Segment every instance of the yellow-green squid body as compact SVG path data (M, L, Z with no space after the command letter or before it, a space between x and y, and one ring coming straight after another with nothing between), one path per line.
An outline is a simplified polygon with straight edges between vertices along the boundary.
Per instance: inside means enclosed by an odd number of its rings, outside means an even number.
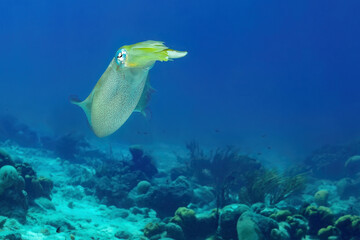
M96 136L103 137L110 135L120 128L126 121L134 111L142 112L143 114L149 99L149 94L152 90L148 78L148 73L156 61L168 61L175 58L180 58L185 56L188 52L168 49L162 42L156 41L146 41L130 45L124 46L119 49L107 68L87 98L83 102L71 101L83 109L92 128Z

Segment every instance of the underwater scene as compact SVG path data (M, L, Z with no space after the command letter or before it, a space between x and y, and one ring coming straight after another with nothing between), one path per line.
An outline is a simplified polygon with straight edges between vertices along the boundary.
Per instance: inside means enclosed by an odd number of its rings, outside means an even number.
M42 0L22 1L1 0L0 8L0 240L256 240L360 240L360 2L356 0L342 1L329 0L325 1L205 0L188 1L170 0L46 1Z

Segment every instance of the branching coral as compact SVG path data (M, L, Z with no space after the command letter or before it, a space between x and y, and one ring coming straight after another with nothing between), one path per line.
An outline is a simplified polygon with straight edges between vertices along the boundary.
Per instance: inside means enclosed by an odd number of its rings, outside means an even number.
M234 148L229 147L224 149L217 149L213 155L211 161L211 166L210 170L212 175L214 179L217 196L217 204L218 208L222 206L225 199L225 191L229 188L231 184L231 180L230 176L234 173L241 170L241 164L239 164L239 160L238 153Z
M186 145L190 154L190 159L188 167L192 175L200 184L211 185L215 187L216 193L217 207L218 209L222 207L225 200L226 193L235 183L239 178L241 172L245 172L249 167L249 162L256 162L256 161L245 156L240 156L238 152L235 148L231 147L219 148L211 152L207 153L199 147L197 142L194 141Z
M208 153L201 149L197 143L193 141L187 145L190 155L189 170L199 183L204 184L210 184L214 185L217 193L217 206L222 207L226 197L230 191L234 191L240 192L239 197L240 201L249 204L259 202L265 202L265 199L268 199L271 205L275 204L293 194L300 192L305 187L305 174L299 174L294 175L288 174L281 174L274 170L265 170L260 163L254 159L244 156L239 155L238 151L231 147L219 148L212 152Z
M301 192L305 186L305 176L301 174L293 176L287 176L280 174L274 170L267 170L261 169L261 170L251 173L245 185L241 189L239 196L240 201L245 203L250 204L258 202L265 202L265 199L268 198L269 204L273 205L283 200L289 196L293 194Z
M240 191L239 198L242 202L248 203L265 202L265 199L269 199L270 204L274 204L279 202L289 196L301 191L305 185L305 179L304 175L290 175L280 174L274 170L267 170L256 160L248 157L240 155L236 149L231 147L219 148L209 153L202 150L196 142L192 142L187 145L190 155L190 160L188 166L189 171L194 178L201 184L211 185L215 187L217 208L216 215L219 224L219 209L230 199L235 200L233 196Z
M210 174L211 162L211 156L201 149L199 145L196 141L191 141L190 143L186 144L186 147L189 153L189 160L187 168L191 175L195 177L200 183L205 184L211 182Z

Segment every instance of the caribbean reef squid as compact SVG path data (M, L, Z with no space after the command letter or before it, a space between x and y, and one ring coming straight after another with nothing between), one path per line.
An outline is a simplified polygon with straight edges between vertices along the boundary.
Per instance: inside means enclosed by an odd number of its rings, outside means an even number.
M157 61L168 61L177 58L183 57L188 53L185 51L178 51L170 49L163 44L163 42L149 40L131 45L125 45L118 50L107 68L87 98L83 101L72 100L73 103L81 107L85 113L89 123L96 136L103 137L110 135L119 129L127 120L133 112L140 112L144 114L150 98L149 96L152 91L148 78L149 71Z

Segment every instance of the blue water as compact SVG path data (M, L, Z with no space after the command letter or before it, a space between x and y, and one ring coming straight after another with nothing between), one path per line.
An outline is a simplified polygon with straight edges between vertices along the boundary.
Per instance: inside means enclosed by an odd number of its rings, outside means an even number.
M146 143L157 142L182 143L195 138L206 144L232 144L243 146L245 151L256 152L270 145L274 154L289 158L298 156L325 143L340 143L358 139L360 135L360 103L359 99L360 75L360 1L229 1L199 0L193 1L161 0L103 1L18 1L2 0L0 4L0 113L14 116L39 131L59 135L71 131L76 131L89 136L93 136L82 111L67 100L70 95L77 94L82 100L88 95L120 46L151 39L164 41L170 48L189 51L188 56L169 63L157 63L150 73L152 84L156 90L150 105L152 114L151 119L145 119L139 114L134 114L118 132L104 141L117 141L127 143Z

